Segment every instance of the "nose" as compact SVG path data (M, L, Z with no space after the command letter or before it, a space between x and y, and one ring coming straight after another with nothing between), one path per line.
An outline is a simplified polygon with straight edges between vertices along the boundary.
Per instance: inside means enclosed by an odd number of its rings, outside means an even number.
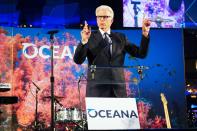
M104 17L100 17L100 20L105 20L105 18Z

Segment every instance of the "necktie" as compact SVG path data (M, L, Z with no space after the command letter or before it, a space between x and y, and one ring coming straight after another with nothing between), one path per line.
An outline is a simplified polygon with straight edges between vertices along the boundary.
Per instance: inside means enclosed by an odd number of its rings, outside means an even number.
M104 33L104 39L107 45L109 54L110 54L110 58L112 54L112 40L111 39L107 33Z

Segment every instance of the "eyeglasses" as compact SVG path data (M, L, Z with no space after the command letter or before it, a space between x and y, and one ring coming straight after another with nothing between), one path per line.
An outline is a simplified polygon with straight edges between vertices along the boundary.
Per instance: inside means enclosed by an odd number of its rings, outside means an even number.
M112 16L97 16L97 19L101 20L102 19L106 20L107 19L111 17Z

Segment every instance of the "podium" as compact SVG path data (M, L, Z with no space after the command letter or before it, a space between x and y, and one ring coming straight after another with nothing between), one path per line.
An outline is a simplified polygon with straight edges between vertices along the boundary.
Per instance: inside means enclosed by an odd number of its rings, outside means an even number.
M96 65L91 65L84 74L88 74L79 81L82 82L82 81L86 83L83 84L87 84L87 89L88 87L86 94L87 97L136 97L134 98L139 97L140 99L140 83L144 78L145 74L144 72L149 69L148 67L144 66L122 66L124 67L117 66L113 66L109 67L101 66L97 67ZM114 91L114 96L110 96L111 91L107 93L109 94L105 94L105 91L107 91L107 89L113 89L112 92ZM103 93L102 91L103 89Z
M136 103L141 101L140 87L140 83L144 78L145 74L144 74L146 70L150 69L149 68L145 66L125 66L121 67L117 66L110 67L100 66L98 67L94 65L93 65L88 68L86 72L87 76L83 74L80 77L80 81L79 88L82 86L86 86L87 90L86 93L86 114L88 119L87 123L92 125L88 125L89 128L94 130L94 129L98 130L107 129L140 129L140 127L139 118L143 119L142 115L139 116L137 108L139 108L139 104ZM122 124L118 127L114 125L113 124L111 128L107 126L110 124L105 124L107 127L101 126L103 125L95 124L95 125L99 125L94 128L94 124L96 122L92 122L93 119L90 118L90 112L93 110L98 110L102 112L101 114L107 114L110 118L107 118L112 121L113 121L114 111L119 110L117 109L124 110L122 109L129 111L137 111L133 114L135 114L136 112L137 120L127 119L129 121L125 121L126 125L123 126L125 127L120 127L124 125ZM116 111L115 113L115 121L117 120L116 118L121 119L121 121L124 121L124 118L120 118ZM101 116L102 117L97 120L100 121L108 121L103 117L107 117L105 115ZM123 105L121 104L125 100L127 104ZM116 105L121 105L120 107L116 107ZM115 104L114 109L109 107L111 106L112 108ZM131 101L129 106L128 101ZM101 107L100 108L98 104L96 103L99 103ZM94 109L97 108L99 109ZM131 125L134 124L136 125Z

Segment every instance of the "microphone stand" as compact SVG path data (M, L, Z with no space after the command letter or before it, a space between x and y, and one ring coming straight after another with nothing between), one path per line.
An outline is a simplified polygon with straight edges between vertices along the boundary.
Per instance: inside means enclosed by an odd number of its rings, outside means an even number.
M55 125L54 118L55 120L54 115L54 100L55 102L54 95L54 79L55 81L54 76L54 69L53 60L54 62L53 57L53 53L54 45L53 47L54 43L54 34L59 32L56 30L53 31L50 31L46 34L50 34L51 49L50 47L51 51L51 75L50 79L51 85L51 130L54 130L55 129Z
M35 130L37 130L38 118L38 110L37 112L38 108L38 91L40 91L40 89L32 80L32 82L36 88L36 102L35 115Z
M82 107L81 97L80 94L81 96L80 91L80 83L84 75L83 72L80 76L80 77L78 81L78 89L79 95L80 109L80 114L82 122L82 130L84 130L84 124L83 120Z
M35 115L36 113L35 118L35 130L37 130L38 116L38 110L37 112L38 106L38 96L37 98L38 94L38 89L36 89L36 104Z
M139 79L140 79L138 87L138 98L141 99L141 91L140 93L141 84L140 84L144 77L143 75L143 71L149 69L149 67L145 66L137 66L137 70L139 75ZM145 120L144 116L142 117L143 121ZM144 108L142 108L142 112L144 112Z

